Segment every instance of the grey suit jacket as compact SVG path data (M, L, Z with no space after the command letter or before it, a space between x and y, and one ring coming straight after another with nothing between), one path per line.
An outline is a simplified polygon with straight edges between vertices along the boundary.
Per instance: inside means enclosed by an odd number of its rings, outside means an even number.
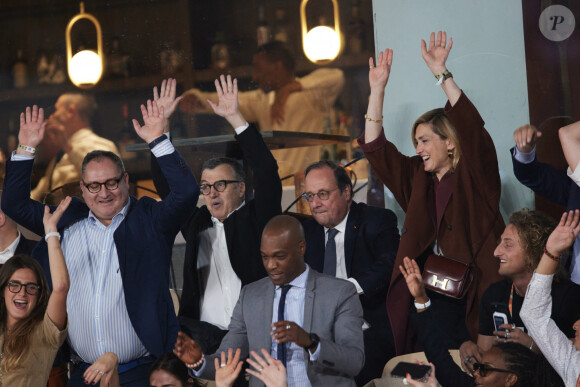
M324 275L310 269L306 286L306 297L304 307L304 320L302 328L309 333L316 333L320 338L320 351L318 359L313 362L309 362L309 355L305 354L308 377L313 386L356 386L354 379L364 364L364 350L362 324L362 308L354 285L347 281ZM247 357L251 349L259 353L261 348L270 350L272 341L270 334L275 290L275 286L268 277L249 284L243 288L233 313L228 332L215 354L207 357L202 377L211 379L215 378L214 358L229 348L241 348L243 358ZM250 386L264 386L260 380L251 377Z

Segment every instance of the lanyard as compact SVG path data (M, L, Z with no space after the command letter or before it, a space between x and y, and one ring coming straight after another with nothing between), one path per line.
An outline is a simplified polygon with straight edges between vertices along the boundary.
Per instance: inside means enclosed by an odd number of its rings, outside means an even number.
M512 317L513 319L513 297L514 289L514 285L512 282L512 286L511 289L509 302L508 307L511 319Z

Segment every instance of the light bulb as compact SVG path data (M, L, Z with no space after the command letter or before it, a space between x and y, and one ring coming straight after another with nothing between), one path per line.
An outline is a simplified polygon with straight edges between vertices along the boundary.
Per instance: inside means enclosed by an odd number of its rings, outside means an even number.
M328 61L334 60L339 55L341 44L339 34L333 29L327 26L319 26L310 30L307 34L304 40L304 52L308 59L313 62Z
M84 50L75 54L70 61L69 66L69 75L72 82L78 86L93 86L100 80L103 70L101 57L97 53L91 50Z

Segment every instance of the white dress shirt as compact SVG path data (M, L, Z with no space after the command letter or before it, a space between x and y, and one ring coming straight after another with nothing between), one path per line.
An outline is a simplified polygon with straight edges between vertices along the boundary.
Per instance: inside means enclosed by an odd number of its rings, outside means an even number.
M346 279L354 284L357 290L357 294L363 294L363 289L354 278L348 276L346 268L345 254L345 250L344 245L345 239L346 225L349 214L349 211L344 219L340 223L333 228L339 232L335 235L336 255L336 278ZM328 234L329 228L324 227L325 233L325 247L328 240Z
M7 260L13 256L14 256L16 249L20 241L21 235L19 231L18 234L16 238L7 248L0 252L0 264L4 264Z

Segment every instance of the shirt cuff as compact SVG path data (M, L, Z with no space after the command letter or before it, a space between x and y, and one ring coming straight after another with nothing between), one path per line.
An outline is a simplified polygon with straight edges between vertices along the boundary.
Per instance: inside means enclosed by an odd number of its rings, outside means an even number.
M322 343L320 342L319 341L316 351L313 353L312 353L309 351L308 350L309 354L310 361L314 361L318 360L319 354L320 356L320 351Z
M234 129L237 135L239 135L245 131L249 126L249 124L247 121L246 124L242 126L238 127Z
M11 161L23 161L32 160L34 159L34 155L22 155L16 154L16 151L13 151L11 157Z
M166 138L166 139L156 144L151 150L151 151L155 156L157 158L173 153L175 150L174 146L168 138Z
M579 162L574 171L573 173L570 167L569 166L567 170L567 174L579 187L580 185L580 162Z
M519 162L523 164L528 164L532 162L535 158L536 153L536 149L535 145L533 149L531 152L525 153L527 152L522 152L518 150L517 146L515 146L514 149L513 155L515 159Z
M204 359L201 366L199 370L191 369L193 368L188 368L188 375L191 377L195 378L199 378L200 376L203 372L205 368L206 364L206 360L204 357Z
M347 280L354 284L356 288L357 292L357 294L364 294L364 292L363 290L357 281L357 280L352 277L348 278L347 279Z

